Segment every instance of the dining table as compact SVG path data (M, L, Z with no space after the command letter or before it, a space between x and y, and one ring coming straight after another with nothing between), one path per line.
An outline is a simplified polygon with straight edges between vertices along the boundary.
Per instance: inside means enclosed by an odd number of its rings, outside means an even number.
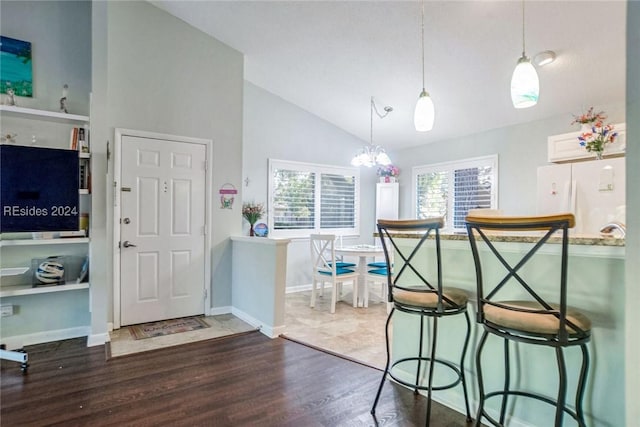
M358 278L357 295L357 303L358 307L364 306L364 282L366 279L368 258L374 258L378 256L384 256L384 252L382 246L371 245L367 244L359 244L355 245L335 247L335 251L336 255L355 257L359 258L357 269L359 274Z

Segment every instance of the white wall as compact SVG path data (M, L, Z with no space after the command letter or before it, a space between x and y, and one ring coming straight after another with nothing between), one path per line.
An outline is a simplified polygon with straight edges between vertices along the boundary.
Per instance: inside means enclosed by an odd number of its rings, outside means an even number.
M95 110L92 119L94 163L94 192L92 249L94 258L106 260L100 271L100 280L92 286L93 303L92 334L101 334L111 316L112 286L110 266L112 261L111 207L112 158L107 169L107 141L113 150L114 127L209 139L214 140L212 198L217 201L218 189L227 181L241 188L243 55L146 2L94 2L93 48L94 98ZM229 236L240 233L240 207L236 204L232 210L222 210L214 203L212 223L212 278L211 289L212 307L228 307L231 303L231 247Z
M499 207L507 214L519 215L529 214L536 211L536 180L537 166L547 165L547 136L578 131L576 125L569 125L573 119L572 112L561 116L488 131L463 137L412 148L393 153L396 164L401 168L400 191L401 204L400 213L401 218L415 217L412 211L411 176L411 168L416 166L488 155L498 153L499 171L499 190L498 197ZM620 123L625 121L625 105L615 105L599 106L595 105L596 110L605 110L611 123ZM575 114L581 113L581 106L576 106Z
M640 51L638 47L640 43L640 2L629 0L627 14L627 135L630 142L627 146L627 215L626 258L626 282L625 309L626 319L625 323L626 349L626 425L630 427L638 424L640 417L640 353L640 344L637 327L640 323L640 312L637 305L640 300L640 283L638 279L640 275L640 240L640 191L636 190L640 179L640 119Z
M268 158L348 167L352 158L365 142L275 95L256 86L249 82L244 83L244 114L243 179L248 178L248 185L242 182L243 200L266 203L268 194L267 183ZM311 283L308 239L294 239L289 246L287 273L287 287L306 285ZM372 242L376 172L375 168L361 168L361 201L360 206L362 210L361 235L356 241ZM368 114L368 99L363 101L364 114ZM244 220L243 227L243 234L248 235L248 224ZM267 218L260 220L266 222Z
M33 98L18 97L17 102L19 106L46 110L58 111L63 85L69 84L67 105L69 113L87 115L89 111L89 94L91 90L91 1L70 2L66 1L2 1L0 8L0 27L3 36L31 42L32 52Z

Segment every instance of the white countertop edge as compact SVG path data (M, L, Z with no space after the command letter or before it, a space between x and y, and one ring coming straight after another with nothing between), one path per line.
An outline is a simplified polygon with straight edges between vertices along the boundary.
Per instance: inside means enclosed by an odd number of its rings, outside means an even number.
M283 238L254 237L248 236L230 236L231 240L235 242L251 243L255 244L278 245L288 245L291 241L291 239Z

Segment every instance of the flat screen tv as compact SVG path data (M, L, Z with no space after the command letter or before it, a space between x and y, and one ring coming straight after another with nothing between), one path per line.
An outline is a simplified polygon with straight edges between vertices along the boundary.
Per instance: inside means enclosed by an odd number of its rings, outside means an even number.
M0 232L68 231L79 230L79 164L77 151L57 149L10 145L0 145L0 199L1 203Z

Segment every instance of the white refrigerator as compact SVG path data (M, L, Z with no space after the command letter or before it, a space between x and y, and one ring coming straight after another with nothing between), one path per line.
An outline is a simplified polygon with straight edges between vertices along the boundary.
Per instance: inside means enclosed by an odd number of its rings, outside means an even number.
M548 165L539 167L537 173L537 214L551 214L563 212L572 212L576 218L576 226L572 231L572 235L599 235L602 227L612 222L625 223L625 157L607 159L573 163Z

